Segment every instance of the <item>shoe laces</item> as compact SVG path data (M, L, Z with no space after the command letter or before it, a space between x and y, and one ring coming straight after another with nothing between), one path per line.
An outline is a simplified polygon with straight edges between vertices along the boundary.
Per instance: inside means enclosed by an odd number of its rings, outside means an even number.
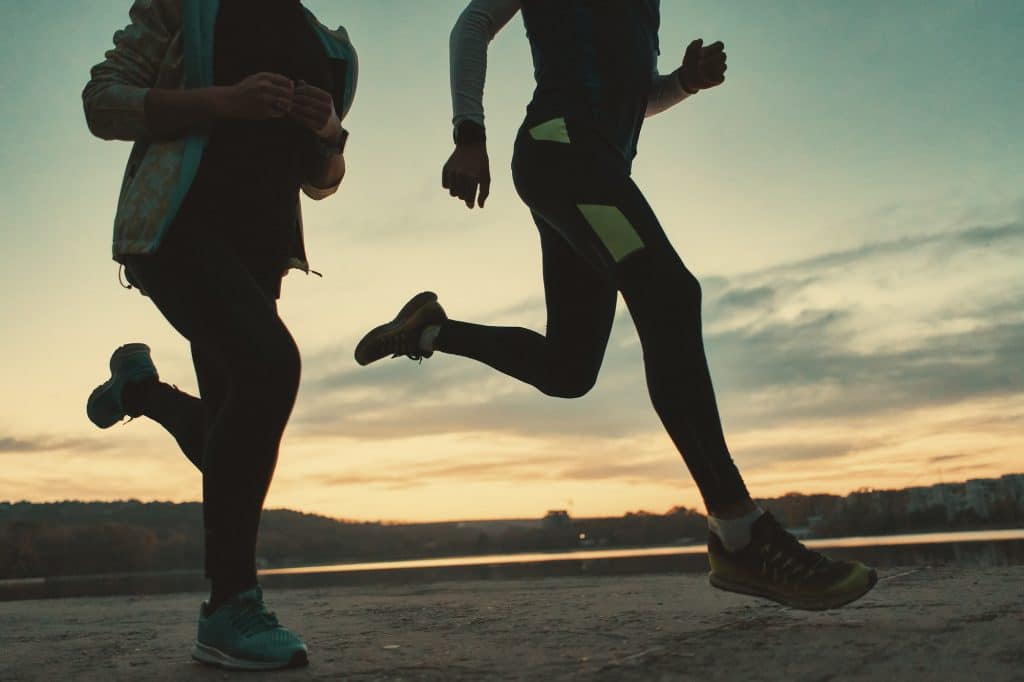
M381 348L394 358L405 356L412 360L422 363L422 354L418 347L418 338L413 339L413 334L408 331L399 331L383 336L380 340Z
M761 546L760 551L763 573L779 577L806 578L827 566L828 562L823 555L808 548L794 536L788 532L772 518L773 527L771 535Z
M230 621L244 636L250 636L278 628L280 624L275 613L268 610L262 601L254 600L245 600L238 605L237 610L230 616Z

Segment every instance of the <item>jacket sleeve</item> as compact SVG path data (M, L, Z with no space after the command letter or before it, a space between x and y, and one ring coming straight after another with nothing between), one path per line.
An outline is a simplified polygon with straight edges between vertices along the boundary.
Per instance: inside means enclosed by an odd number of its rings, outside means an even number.
M302 192L308 197L316 201L320 201L329 197L337 192L344 177L344 172L342 176L334 185L326 187L319 187L309 180L303 181L300 185Z
M344 45L347 57L346 62L345 85L341 96L340 109L336 112L343 121L351 109L356 93L359 75L359 65L358 54L350 39L347 31L343 26L339 26L334 32L338 40Z
M324 27L344 49L345 57L345 74L343 78L343 86L334 94L336 113L343 122L351 109L355 96L359 73L358 55L344 27L339 26L337 29L331 30ZM344 177L344 173L337 183L328 187L319 187L308 179L303 181L300 185L302 192L311 199L319 201L331 196L337 192Z
M155 85L161 64L175 35L180 29L180 0L136 0L130 10L130 24L113 35L114 47L105 53L105 60L91 69L91 77L82 94L87 125L93 134L103 139L136 140L150 136L145 114L145 100L148 90Z
M663 75L654 72L652 79L652 84L648 99L648 103L645 117L654 116L667 110L692 95L683 89L675 72Z
M471 121L484 127L483 95L487 64L487 54L489 42L521 8L521 0L472 0L456 21L450 36L450 74L453 109L453 124L456 130L463 121Z

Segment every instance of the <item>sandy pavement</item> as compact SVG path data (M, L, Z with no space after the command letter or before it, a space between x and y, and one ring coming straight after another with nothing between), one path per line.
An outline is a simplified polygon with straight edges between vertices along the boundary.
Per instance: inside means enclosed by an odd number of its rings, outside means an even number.
M302 670L264 674L229 674L191 662L188 656L200 594L11 602L0 604L0 680L223 679L231 677L283 679L424 680L532 679L540 680L881 679L1024 681L1024 566L997 569L911 568L885 570L878 588L862 600L839 611L808 613L713 590L702 576L678 575L486 581L407 586L280 590L267 595L283 622L305 635L311 651L311 666Z

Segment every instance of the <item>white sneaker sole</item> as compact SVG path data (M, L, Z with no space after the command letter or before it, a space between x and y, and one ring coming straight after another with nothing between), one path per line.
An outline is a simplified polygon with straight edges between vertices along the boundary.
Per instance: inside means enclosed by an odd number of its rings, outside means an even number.
M192 652L192 658L204 664L231 670L273 670L306 666L308 662L307 652L302 650L295 652L289 660L271 661L258 661L235 658L213 647L197 642Z

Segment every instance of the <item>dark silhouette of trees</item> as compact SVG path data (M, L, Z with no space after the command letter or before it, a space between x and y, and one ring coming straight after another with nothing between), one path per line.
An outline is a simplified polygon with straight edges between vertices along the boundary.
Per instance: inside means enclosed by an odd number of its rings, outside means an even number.
M398 524L345 521L287 510L266 510L263 517L257 554L265 566L287 566L521 552L563 551L582 547L632 547L705 542L707 527L704 515L679 506L663 514L634 511L622 517L575 519L558 509L539 520L522 522ZM196 570L203 561L201 504L127 501L114 502L0 503L0 579L141 571ZM890 534L894 533L1019 526L1024 519L1024 499L1009 476L991 484L992 494L979 501L966 495L963 486L944 486L951 503L922 505L921 489L917 489L916 504L907 490L859 490L847 496L787 494L779 498L758 501L774 513L786 527L801 528L814 537Z

